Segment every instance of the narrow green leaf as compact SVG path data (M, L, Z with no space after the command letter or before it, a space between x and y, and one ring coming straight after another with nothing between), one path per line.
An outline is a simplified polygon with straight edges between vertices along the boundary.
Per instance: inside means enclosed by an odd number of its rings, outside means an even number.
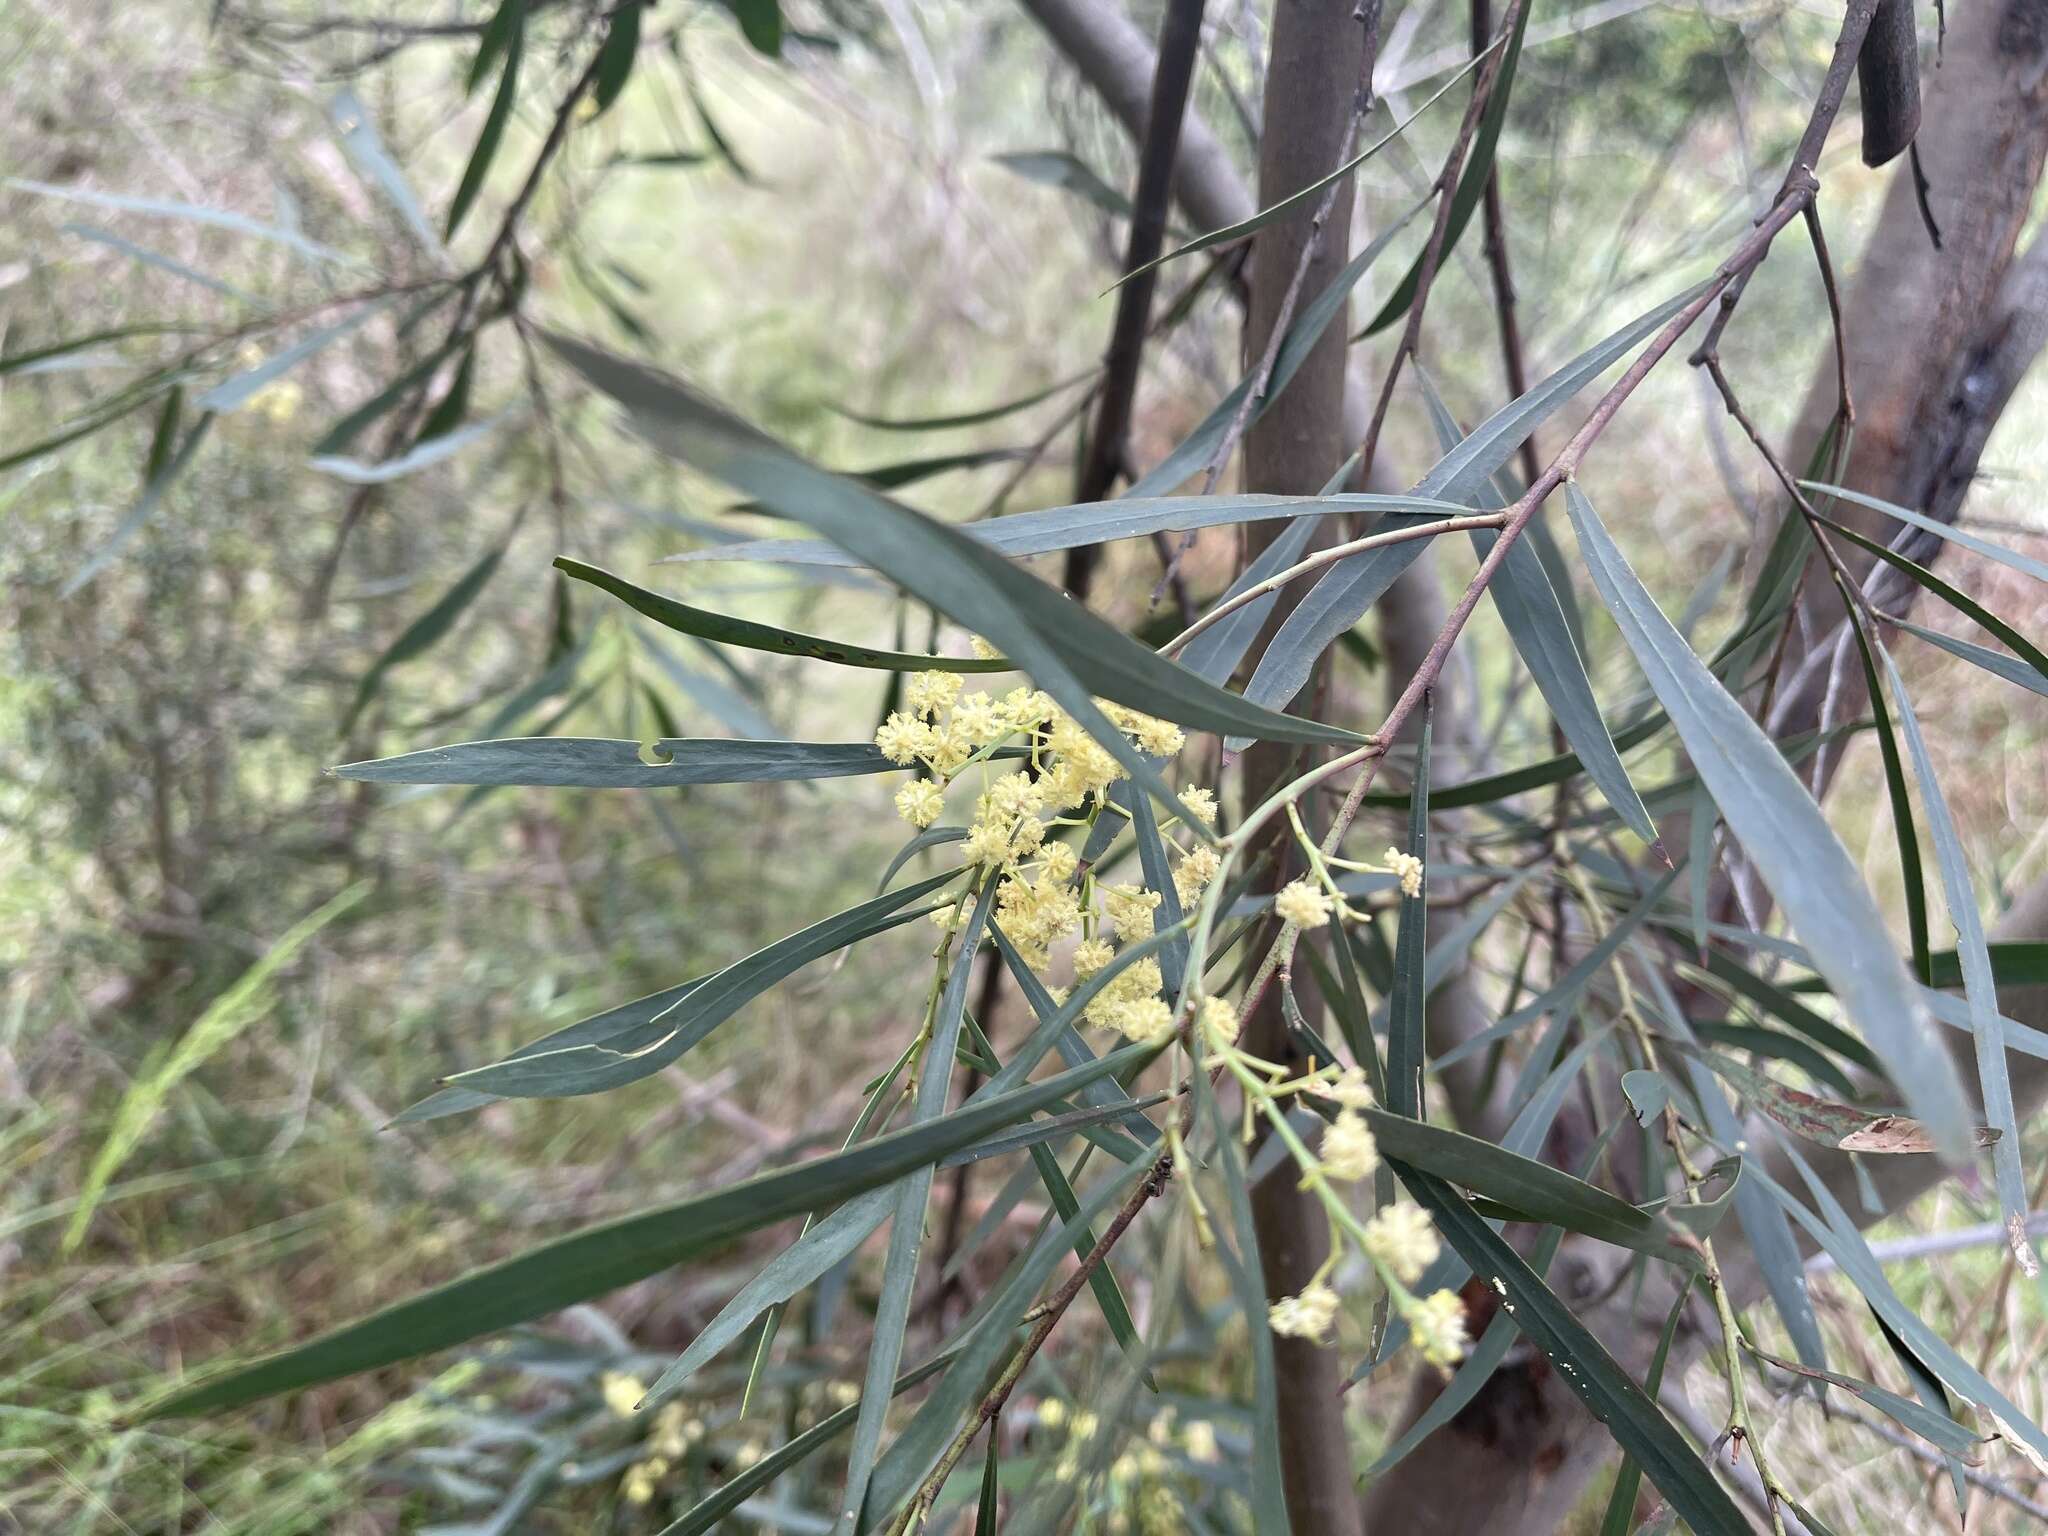
M1447 502L1411 496L1325 493L1315 497L1251 494L1229 496L1163 495L1052 507L956 526L959 533L1008 557L1025 557L1131 538L1277 519L1312 520L1329 515L1395 510L1439 517L1455 515L1467 509ZM822 540L765 539L727 542L667 557L662 563L747 560L773 564L856 567L863 562L845 548Z
M913 418L894 418L869 415L836 405L827 405L834 414L874 430L906 433L935 432L986 424L1025 410L1095 376L1097 369L1090 368L1020 397L978 410L940 416Z
M1940 1412L1865 1381L1833 1371L1817 1369L1782 1359L1750 1344L1749 1353L1779 1369L1834 1385L1852 1394L1949 1455L1975 1458L1981 1443L1979 1436L1944 1412Z
M635 0L629 0L612 12L605 38L600 48L592 94L597 114L601 115L614 104L630 79L638 53L643 6Z
M1798 776L1738 702L1719 683L1657 608L1576 485L1567 485L1567 503L1592 579L1744 850L1850 1014L1863 1029L1917 1116L1926 1122L1944 1156L1955 1162L1968 1157L1970 1117L1954 1067L1886 936L1883 921L1858 871Z
M395 295L363 303L339 320L319 328L254 367L228 378L203 394L195 402L200 411L221 414L243 408L267 386L303 362L349 334L397 302Z
M1846 1098L1854 1098L1859 1090L1839 1065L1803 1039L1762 1026L1721 1023L1694 1022L1694 1031L1701 1041L1792 1063L1818 1082L1826 1083Z
M209 1413L433 1352L561 1309L719 1249L746 1233L888 1184L1078 1091L1089 1082L1131 1065L1130 1053L1121 1054L868 1141L842 1154L774 1171L666 1207L581 1230L391 1307L304 1345L187 1386L144 1408L145 1420Z
M1760 1168L1755 1169L1755 1179L1835 1262L1884 1322L1960 1397L1989 1411L2000 1421L2001 1431L2023 1442L2033 1455L2048 1459L2048 1435L1897 1297L1853 1221L1795 1147L1780 1142L1825 1219L1818 1218Z
M1913 814L1900 755L1865 622L1852 614L1849 623L1862 663L1885 777L1907 913L1913 975L1924 983L1928 979L1930 947L1924 876ZM1854 599L1846 589L1842 593L1846 611Z
M374 115L352 90L344 86L327 102L327 115L352 165L375 184L377 189L397 212L418 246L438 261L444 253L403 170L390 153L377 130Z
M922 915L903 909L958 877L949 872L877 896L788 936L726 967L645 1020L621 1020L616 1028L601 1035L585 1029L570 1040L539 1041L500 1061L449 1075L448 1085L500 1097L557 1098L604 1092L656 1073L695 1047L750 1000L817 959Z
M186 203L58 185L7 176L0 183L12 190L76 202L113 211L178 219L224 229L285 246L301 255L321 261L357 265L335 248L311 242L294 230L268 225L243 215Z
M178 424L183 391L174 386L160 415L140 496L111 536L73 573L59 593L61 597L71 597L111 563L143 528L175 481L189 465L206 436L214 417L202 414L172 452L168 446Z
M1483 109L1446 223L1439 261L1447 260L1481 200L1490 177L1532 6L1526 3L1521 9L1496 74L1489 99ZM1360 336L1374 335L1406 314L1420 286L1424 259L1421 255Z
M829 661L850 667L895 671L932 670L963 673L984 673L1016 670L1007 659L956 658L947 656L879 650L839 642L695 608L568 557L557 557L553 565L571 577L610 593L641 614L673 630L711 641L773 653Z
M502 141L516 102L519 74L523 56L526 13L525 0L506 0L500 11L512 11L503 51L505 60L498 88L449 209L444 234L451 241L483 186Z
M1750 1526L1721 1485L1659 1409L1516 1252L1443 1182L1418 1171L1397 1166L1395 1170L1414 1197L1431 1212L1444 1239L1462 1255L1474 1272L1497 1284L1518 1328L1557 1365L1571 1367L1560 1374L1627 1454L1639 1462L1664 1496L1700 1536L1747 1536Z
M758 52L769 57L780 56L784 30L778 0L728 0L746 40Z
M1277 1405L1278 1387L1268 1309L1244 1163L1236 1138L1236 1128L1224 1111L1199 1062L1190 1079L1198 1108L1216 1141L1215 1160L1222 1169L1228 1232L1217 1233L1217 1252L1231 1284L1236 1307L1245 1317L1253 1387L1249 1502L1252 1529L1262 1536L1289 1536L1292 1529L1286 1505L1278 1437Z
M2048 564L2019 553L1994 542L1969 533L1954 525L1872 496L1837 486L1811 481L1800 481L1802 486L1882 513L2043 582L2048 582Z
M1426 1063L1426 961L1428 793L1433 725L1431 697L1425 693L1411 789L1407 852L1424 862L1423 884L1413 896L1403 892L1395 950L1393 987L1390 997L1387 1047L1388 1107L1397 1116L1420 1120L1424 1111L1423 1075Z
M1128 219L1133 212L1128 198L1110 186L1092 169L1069 151L1046 150L1005 152L991 156L993 162L1023 179L1069 192L1114 217Z
M1642 1475L1641 1466L1631 1457L1625 1456L1600 1527L1599 1536L1628 1536ZM1654 1352L1644 1384L1645 1395L1653 1401L1657 1398L1670 1349L1690 1291L1691 1281L1689 1276L1681 1284Z
M2021 1156L2018 1124L2000 1018L1998 992L1968 861L1905 684L1887 650L1877 651L1898 709L1899 719L1919 785L1930 836L1934 844L1949 916L1957 935L1957 951L1970 1018L1985 1118L1999 1137L1991 1145L1994 1182L2013 1254L2022 1272L2033 1277L2040 1269L2026 1228L2031 1206Z
M115 250L142 264L195 284L239 303L252 304L257 302L253 295L213 276L98 226L80 221L68 221L61 226L66 233ZM0 374L8 371L5 363L0 363Z
M480 35L478 50L465 79L465 94L472 95L504 55L512 42L522 31L527 0L500 0L500 4Z
M1268 739L1352 745L1360 738L1350 732L1257 709L1156 655L1059 593L958 532L846 480L818 470L670 379L566 338L550 335L548 343L595 387L627 406L634 428L662 450L812 525L953 619L981 633L1029 674L1149 791L1164 802L1178 803L1174 792L1092 702L1096 694L1198 730L1247 729Z
M1696 287L1658 306L1584 352L1486 420L1434 466L1416 487L1414 495L1458 501L1483 494L1488 482L1528 436L1594 378L1683 309L1698 294ZM1354 625L1422 551L1422 542L1405 542L1364 552L1333 565L1293 610L1266 648L1244 696L1272 708L1282 708L1301 691L1321 654Z
M536 737L454 744L330 768L329 773L344 779L386 783L551 786L598 788L653 788L715 783L807 780L900 771L869 744L664 737L647 746L633 741L566 737ZM648 763L642 752L652 752L660 761Z
M992 1420L988 1426L984 1469L978 1500L975 1536L998 1536L1000 1473L999 1443L1000 1431L1000 1420Z
M1866 552L1883 561L1984 628L2012 650L2037 672L2048 675L2048 657L2024 635L1929 569L1900 555L1883 544L1868 539L1843 525L1821 518L1835 532Z
M1926 628L1901 618L1896 620L1898 627L2010 683L2048 697L2048 670L1982 646Z
M464 350L462 358L445 394L434 405L419 430L417 443L427 443L447 436L460 426L467 411L472 387L476 349L473 340Z
M924 1224L933 1178L931 1165L914 1171L895 1188L889 1244L870 1337L863 1393L863 1410L857 1418L835 1530L864 1530L872 1513L867 1498L887 1415L888 1387L898 1372L922 1255ZM913 1127L942 1118L955 1064L955 1055L964 1022L969 981L994 901L997 876L986 877L964 930L931 1021L910 1114Z
M1658 832L1628 775L1605 724L1571 628L1543 560L1526 533L1514 542L1488 593L1516 649L1585 771L1626 825L1641 840L1662 851ZM1444 453L1454 450L1465 435L1420 364L1415 372ZM1469 536L1482 563L1498 539L1496 532L1476 529ZM1464 500L1476 509L1483 495L1468 491Z
M479 559L439 600L412 622L374 662L362 679L342 724L340 734L346 737L391 670L422 655L447 634L488 584L506 551L503 544Z

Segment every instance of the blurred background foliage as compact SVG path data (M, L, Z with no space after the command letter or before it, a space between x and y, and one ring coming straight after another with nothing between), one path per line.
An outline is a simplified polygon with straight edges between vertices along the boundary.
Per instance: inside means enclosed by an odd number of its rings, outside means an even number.
M374 494L308 464L330 429L422 356L400 303L220 417L159 503L134 519L162 418L141 408L77 443L29 455L147 371L204 342L202 386L304 334L332 293L437 276L439 224L491 102L463 89L488 6L447 6L456 36L413 35L335 18L420 19L411 5L17 0L1 9L0 354L13 358L99 331L104 341L0 374L0 605L0 1529L43 1532L655 1529L659 1511L838 1402L845 1364L822 1303L796 1367L741 1415L731 1369L658 1429L670 1482L642 1501L625 1470L650 1455L605 1402L606 1373L656 1370L750 1266L745 1258L659 1279L431 1374L396 1368L209 1423L124 1428L120 1405L191 1362L294 1340L560 1228L633 1209L792 1155L850 1118L915 937L796 978L683 1064L611 1100L497 1104L471 1119L381 1131L441 1071L722 962L863 895L897 841L878 782L715 787L678 794L387 792L322 776L330 764L488 734L863 736L882 710L888 677L755 656L743 668L566 587L547 567L559 552L630 573L737 526L703 484L628 452L605 412L553 394L538 416L519 339L489 331L466 381L473 443ZM1026 396L1096 362L1123 223L1045 171L1078 165L1115 190L1135 174L1129 140L1012 6L786 0L777 57L748 42L761 5L669 4L619 104L575 126L528 214L528 282L549 322L661 360L830 466L866 471L965 454L900 493L949 517L1067 499L1068 448L1026 461L1073 394L976 428L910 436L853 418L936 415ZM1501 159L1526 333L1538 372L1723 249L1801 125L1831 24L1779 0L1609 4L1537 9ZM1764 485L1677 369L1652 381L1586 479L1668 603L1744 555ZM1901 654L1976 866L2007 890L2048 859L2041 703L1920 647ZM318 931L165 1096L71 1250L62 1245L119 1104L293 924L361 881L367 897ZM1937 1257L1899 1280L1967 1355L1992 1354L2038 1416L2039 1293L2003 1284L1996 1247ZM704 605L876 644L925 644L925 619L877 602L874 589L701 565L659 584ZM1779 262L1756 283L1728 349L1768 430L1787 426L1826 329L1809 263ZM1910 1455L1843 1447L1807 1404L1779 1406L1814 1508L1859 1531L1937 1510ZM1235 312L1210 291L1152 355L1135 428L1140 463L1176 442L1238 374ZM480 252L541 144L578 53L580 7L536 5L520 102L458 252ZM1431 368L1468 419L1503 399L1478 240L1459 249L1431 310ZM1969 517L2038 553L2047 456L2037 381L2005 417ZM1198 105L1248 164L1263 45L1258 5L1214 4ZM1484 613L1469 649L1480 739L1510 760L1543 753L1547 726ZM1381 69L1403 117L1465 57L1463 9L1420 3L1392 16ZM1375 230L1417 198L1457 120L1432 112L1360 176L1362 223ZM1830 808L1885 898L1891 835L1867 739ZM392 644L497 548L488 581L428 652L393 663ZM1202 1475L1205 1431L1232 1436L1228 1406L1192 1399L1162 1438L1175 1476ZM1943 570L1990 607L2038 633L2039 595L1981 561ZM1878 1380L1890 1372L1853 1292L1824 1292L1827 1323ZM1141 620L1157 564L1132 546L1097 590L1122 619ZM268 235L67 198L80 192L177 201L265 225ZM1837 248L1854 251L1879 183L1845 174L1829 205ZM1435 456L1413 403L1395 411L1388 456L1418 468ZM1988 1215L1955 1191L1928 1200L1892 1233ZM1364 1434L1384 1438L1401 1396L1355 1393ZM1188 567L1202 595L1229 579L1227 537ZM1595 634L1604 693L1626 666Z

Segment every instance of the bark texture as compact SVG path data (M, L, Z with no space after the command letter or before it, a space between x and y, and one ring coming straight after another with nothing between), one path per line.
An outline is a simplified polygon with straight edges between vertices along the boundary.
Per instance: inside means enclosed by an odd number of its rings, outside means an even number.
M1322 176L1342 158L1363 66L1364 34L1349 0L1278 0L1273 17L1259 170L1258 203L1267 207ZM1363 1529L1340 1390L1345 1371L1334 1350L1299 1338L1274 1339L1280 1384L1278 1437L1290 1519L1299 1536L1354 1536ZM1316 493L1347 453L1345 338L1334 326L1245 438L1245 481L1253 492ZM1315 240L1302 293L1320 292L1346 261L1352 204L1347 184L1318 235L1306 212L1261 230L1254 247L1245 341L1245 356L1258 359L1285 318L1284 298L1310 240ZM1287 1177L1264 1179L1251 1194L1267 1296L1277 1299L1303 1290L1329 1253L1329 1226L1315 1196ZM1270 989L1245 1025L1249 1049L1270 1060L1287 1061L1293 1053L1277 987ZM1244 772L1246 804L1258 804L1294 773L1295 750L1262 743L1247 751ZM1297 872L1289 830L1274 824L1275 885ZM1249 524L1249 553L1254 554L1281 531L1275 523Z

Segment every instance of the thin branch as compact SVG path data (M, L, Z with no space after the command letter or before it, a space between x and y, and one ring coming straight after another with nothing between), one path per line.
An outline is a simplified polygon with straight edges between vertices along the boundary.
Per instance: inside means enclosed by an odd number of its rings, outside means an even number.
M1484 250L1491 278L1508 398L1519 399L1528 392L1527 368L1516 310L1516 296L1508 249L1497 155L1488 170L1483 194ZM1475 56L1499 44L1493 33L1490 0L1471 0L1471 44ZM1540 472L1540 455L1535 431L1524 438L1520 448L1524 483L1532 482Z

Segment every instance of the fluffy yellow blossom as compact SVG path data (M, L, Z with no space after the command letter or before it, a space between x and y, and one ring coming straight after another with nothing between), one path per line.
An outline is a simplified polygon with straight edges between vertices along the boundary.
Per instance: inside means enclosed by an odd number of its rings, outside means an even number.
M1218 812L1218 806L1215 794L1205 786L1182 790L1180 797L1181 803L1192 818L1204 824L1214 826Z
M1116 1027L1134 1043L1157 1044L1169 1039L1174 1031L1174 1015L1171 1007L1164 999L1155 996L1126 1004L1119 1013Z
M921 756L928 756L936 741L930 726L901 711L890 714L876 733L875 744L889 761L907 767Z
M1103 885L1099 892L1103 906L1120 940L1134 943L1148 936L1153 932L1153 914L1163 899L1160 892L1129 885Z
M1199 1019L1206 1039L1219 1048L1226 1048L1236 1043L1241 1029L1241 1022L1236 1008L1225 999L1213 996L1204 999L1200 1007Z
M648 1448L655 1457L672 1461L682 1458L694 1442L702 1436L703 1426L700 1420L688 1416L684 1404L672 1402L663 1406L656 1414L654 1432L648 1440Z
M977 659L986 660L1000 659L1000 653L996 647L979 634L970 636L970 650Z
M1077 978L1085 980L1104 969L1114 957L1114 953L1107 941L1098 938L1083 941L1075 950L1073 957L1074 972Z
M1410 897L1420 896L1422 889L1424 863L1418 856L1408 854L1390 846L1386 852L1387 870L1398 879L1403 895Z
M986 692L977 691L963 696L954 705L950 728L960 731L969 742L977 748L993 742L1009 732L1009 721Z
M1322 1165L1329 1177L1346 1182L1355 1182L1369 1177L1377 1167L1379 1159L1375 1140L1363 1117L1353 1110L1344 1108L1325 1131L1320 1152Z
M605 1372L601 1379L601 1389L604 1401L609 1411L622 1418L632 1418L647 1391L645 1384L633 1375L617 1372Z
M1054 842L1043 847L1042 856L1041 880L1063 885L1073 878L1078 868L1078 854L1070 845L1060 842Z
M1174 882L1177 894L1183 906L1191 906L1195 899L1219 871L1221 862L1219 854L1207 844L1198 844L1184 856L1174 872Z
M1367 1253L1385 1267L1404 1285L1413 1285L1437 1257L1439 1248L1437 1234L1426 1212L1413 1203L1401 1203L1381 1208L1366 1226L1364 1244Z
M1220 1450L1215 1430L1208 1420L1195 1420L1187 1424L1183 1432L1183 1443L1190 1459L1200 1464L1215 1464L1220 1458Z
M935 716L952 704L961 691L962 683L959 675L930 669L912 676L905 687L905 699L912 712L927 716Z
M1319 1341L1326 1337L1339 1309L1339 1298L1333 1289L1319 1281L1311 1284L1298 1295L1284 1298L1271 1304L1269 1311L1269 1323L1273 1333Z
M1179 753L1185 744L1185 737L1180 728L1167 721L1141 716L1132 733L1141 749L1154 756L1170 757Z
M943 810L944 796L940 787L931 779L916 779L901 787L894 798L896 810L903 819L920 828L927 828L935 822Z
M1275 910L1282 920L1305 929L1316 929L1326 924L1333 908L1328 895L1312 880L1298 879L1283 887L1275 899Z
M1414 1302L1405 1312L1417 1346L1427 1361L1440 1367L1448 1367L1462 1358L1469 1345L1463 1304L1456 1292L1444 1288Z
M1343 1069L1338 1076L1321 1087L1319 1092L1346 1108L1360 1110L1371 1107L1375 1100L1364 1069L1352 1066Z
M1147 957L1128 966L1103 986L1084 1009L1083 1018L1096 1027L1128 1033L1124 1024L1125 1011L1139 1002L1156 997L1164 984L1157 957Z
M652 1457L629 1467L621 1483L621 1494L628 1503L635 1505L645 1505L652 1501L661 1481L669 1472L669 1463L661 1457Z
M1067 1414L1066 1405L1061 1399L1047 1398L1040 1402L1037 1409L1037 1419L1040 1426L1049 1430L1057 1430L1066 1422Z

